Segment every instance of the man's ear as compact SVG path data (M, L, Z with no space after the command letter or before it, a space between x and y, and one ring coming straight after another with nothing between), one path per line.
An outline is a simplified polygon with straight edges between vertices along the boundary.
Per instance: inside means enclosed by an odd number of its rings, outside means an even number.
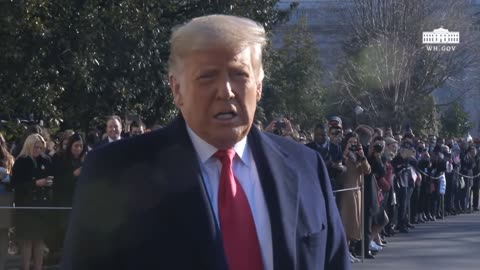
M256 101L259 102L261 98L262 94L263 83L262 82L258 82L257 84L256 91Z
M169 74L169 84L174 100L175 104L179 109L183 104L182 97L180 89L180 85L178 80L175 75L171 74Z

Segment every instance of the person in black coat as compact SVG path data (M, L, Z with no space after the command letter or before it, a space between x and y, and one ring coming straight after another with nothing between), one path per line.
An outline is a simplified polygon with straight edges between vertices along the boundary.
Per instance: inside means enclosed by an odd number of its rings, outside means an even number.
M14 191L14 202L17 207L28 207L51 206L51 188L53 181L50 158L44 154L46 143L42 136L38 134L33 134L28 136L18 157L13 167L11 180ZM16 238L21 241L22 267L25 270L30 269L30 262L33 254L34 269L38 270L42 269L43 259L43 253L45 246L44 241L48 236L50 225L49 213L44 210L32 210L17 210L15 217Z
M60 155L55 155L52 159L55 182L52 187L53 191L53 203L55 207L72 207L73 198L75 186L81 171L86 152L86 143L80 134L74 133L68 140L65 151ZM52 237L51 247L57 248L61 248L68 223L70 211L65 209L60 209L55 212L55 233Z
M85 142L80 134L76 133L69 138L66 149L65 154L53 157L54 176L56 180L53 186L52 185L53 191L54 205L58 207L71 207L73 198L75 184L81 172L81 168L85 157L86 151Z
M318 124L315 128L314 141L310 143L306 144L306 146L318 152L322 157L324 161L328 171L328 173L332 182L332 187L335 189L339 189L339 187L335 180L338 176L346 171L346 167L342 165L342 150L340 146L330 141L325 126L322 124Z

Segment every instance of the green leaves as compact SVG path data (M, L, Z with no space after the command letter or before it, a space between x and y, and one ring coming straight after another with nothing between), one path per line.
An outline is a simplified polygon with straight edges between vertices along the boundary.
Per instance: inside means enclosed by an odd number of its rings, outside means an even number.
M306 18L303 17L283 34L283 45L279 48L270 48L268 57L269 61L266 64L267 75L264 85L264 98L261 105L265 111L267 118L288 117L292 119L295 124L300 124L302 128L312 128L321 118L323 105L322 98L325 91L322 81L323 76L320 62L318 57L319 53L312 36L307 29Z
M61 1L26 0L22 1L0 1L0 114L11 118L26 117L31 113L47 121L52 118L62 118L64 127L87 129L93 117L115 114L138 113L150 124L156 122L165 123L175 116L176 112L168 87L167 72L167 63L169 52L169 39L171 28L192 18L206 14L221 13L245 16L257 20L269 29L288 18L288 11L279 11L276 7L278 0L181 1L151 0L141 1L129 0L107 1L69 0Z
M472 124L469 120L469 115L463 108L459 102L454 102L443 112L441 118L441 132L442 136L449 137L461 137L465 136L472 126Z

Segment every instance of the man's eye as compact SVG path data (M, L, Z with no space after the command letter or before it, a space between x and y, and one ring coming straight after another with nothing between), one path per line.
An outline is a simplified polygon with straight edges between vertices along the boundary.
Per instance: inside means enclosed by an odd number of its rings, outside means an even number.
M201 80L205 80L212 79L214 76L214 74L208 73L206 74L202 74L197 78Z
M248 76L248 74L246 72L238 71L236 73L235 71L233 75L236 77L238 77L247 78Z

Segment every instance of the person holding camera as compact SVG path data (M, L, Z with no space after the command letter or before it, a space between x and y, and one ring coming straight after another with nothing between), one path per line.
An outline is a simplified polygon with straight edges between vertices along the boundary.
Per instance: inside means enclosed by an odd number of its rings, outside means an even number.
M18 157L13 167L11 180L14 191L14 201L16 206L29 207L50 206L51 202L51 189L53 181L50 158L44 153L46 145L46 143L42 136L38 134L33 134L28 136ZM33 257L33 270L41 270L43 263L43 254L45 246L44 240L47 238L50 231L50 221L49 214L43 210L32 210L17 210L15 214L15 218L16 238L21 242L22 266L22 270L29 270L32 257Z
M297 136L290 121L286 118L278 118L270 123L265 130L268 132L270 132L283 137L292 139L296 140Z
M338 182L344 189L360 187L364 184L364 175L371 173L371 168L367 160L362 146L356 133L353 132L346 135L343 144L343 161L346 168L346 172L338 177ZM357 189L338 193L339 210L345 230L348 242L351 244L360 240L362 236L361 224L362 216L362 201L361 190ZM367 253L366 258L373 258L372 253Z
M328 171L332 184L333 189L337 189L342 188L337 185L335 180L343 173L346 171L346 167L342 163L342 151L339 145L331 142L327 135L326 128L323 124L318 124L315 128L314 137L314 141L305 145L318 152L322 157L324 161Z

